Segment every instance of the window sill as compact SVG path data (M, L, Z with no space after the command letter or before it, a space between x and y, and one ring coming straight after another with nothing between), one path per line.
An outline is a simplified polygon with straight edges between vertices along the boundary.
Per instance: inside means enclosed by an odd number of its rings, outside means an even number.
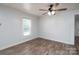
M24 36L29 36L30 35L29 31L28 33L24 33Z

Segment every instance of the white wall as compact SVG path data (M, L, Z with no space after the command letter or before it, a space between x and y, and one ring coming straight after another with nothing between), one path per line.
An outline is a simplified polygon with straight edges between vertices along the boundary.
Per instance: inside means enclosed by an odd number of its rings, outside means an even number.
M79 15L76 15L75 18L75 36L79 36Z
M37 17L33 15L27 14L18 10L7 7L0 5L0 22L2 25L0 27L0 50L14 45L24 42L37 37ZM22 23L22 19L23 17L27 17L31 19L32 23L32 31L31 35L24 37L23 34Z
M43 38L47 38L48 39L57 41L69 44L72 44L73 46L74 42L74 25L75 21L74 23L75 18L74 20L75 16L73 15L78 14L79 14L79 11L77 10L73 10L75 11L71 11L63 12L59 13L54 16L42 16L44 17L40 18L39 23L40 28L39 29L39 36Z

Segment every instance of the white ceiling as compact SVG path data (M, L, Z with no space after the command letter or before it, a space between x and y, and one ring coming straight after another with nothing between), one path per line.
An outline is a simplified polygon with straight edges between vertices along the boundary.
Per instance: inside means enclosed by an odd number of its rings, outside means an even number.
M51 3L5 3L1 4L12 8L14 8L20 10L24 12L27 12L34 15L40 16L46 11L39 11L39 9L48 9L50 4ZM79 9L79 4L77 3L60 3L60 6L59 4L58 8L62 7L60 8L65 8L65 7L69 9L67 10L75 10Z

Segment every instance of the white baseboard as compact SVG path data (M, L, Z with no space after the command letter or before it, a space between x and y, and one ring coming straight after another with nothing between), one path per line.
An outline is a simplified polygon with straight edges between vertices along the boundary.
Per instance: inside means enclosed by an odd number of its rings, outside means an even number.
M1 48L0 49L1 50L14 46L20 44L28 41L34 39L38 37L31 37L33 38L29 38L29 39L18 42L14 43L10 45L5 46Z
M40 36L38 37L46 39L59 42L71 45L75 45L73 43L61 41L59 40L57 40L53 38L45 36Z

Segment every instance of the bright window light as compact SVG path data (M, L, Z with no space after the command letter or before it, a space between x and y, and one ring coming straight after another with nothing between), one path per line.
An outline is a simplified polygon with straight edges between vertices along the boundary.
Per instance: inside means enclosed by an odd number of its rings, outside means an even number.
M26 18L23 19L23 24L24 36L32 34L31 33L31 20Z

